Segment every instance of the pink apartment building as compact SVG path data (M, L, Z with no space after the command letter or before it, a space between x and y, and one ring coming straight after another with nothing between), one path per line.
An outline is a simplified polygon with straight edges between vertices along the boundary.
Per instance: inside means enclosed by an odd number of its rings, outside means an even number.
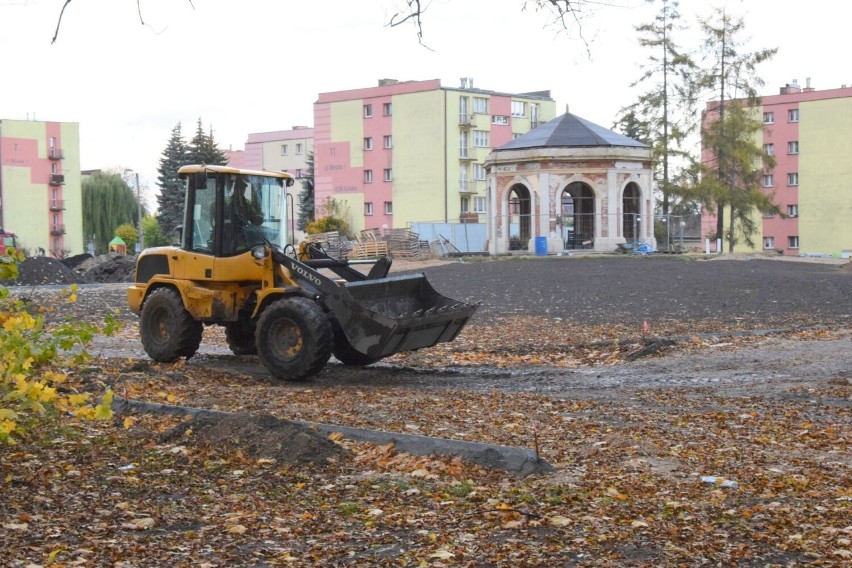
M377 86L336 92L320 93L314 106L315 162L315 197L318 210L327 199L333 199L345 209L354 231L368 229L403 228L414 222L439 222L485 223L487 192L484 162L490 150L526 133L555 116L555 104L548 91L510 94L475 88L471 78L463 78L459 88L442 87L440 80L408 81L380 79Z
M818 254L844 255L852 249L852 161L849 154L852 142L852 88L844 85L839 88L818 91L811 87L809 78L803 88L795 81L782 87L779 94L762 97L759 111L764 125L762 140L764 151L776 159L774 168L764 170L761 184L780 207L781 215L764 216L756 248L771 251L777 251L785 255ZM702 221L702 234L706 236L716 231L716 214L704 214ZM736 245L735 251L744 252L743 245ZM714 109L718 103L710 102L707 109Z

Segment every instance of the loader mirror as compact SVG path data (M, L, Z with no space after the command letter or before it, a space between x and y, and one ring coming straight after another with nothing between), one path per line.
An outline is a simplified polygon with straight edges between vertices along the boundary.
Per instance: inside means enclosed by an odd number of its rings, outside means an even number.
M207 179L207 174L205 170L201 172L195 172L193 175L193 181L194 187L199 188L206 187Z
M286 185L287 187L291 187L294 185L295 181L293 178L287 178L286 181Z

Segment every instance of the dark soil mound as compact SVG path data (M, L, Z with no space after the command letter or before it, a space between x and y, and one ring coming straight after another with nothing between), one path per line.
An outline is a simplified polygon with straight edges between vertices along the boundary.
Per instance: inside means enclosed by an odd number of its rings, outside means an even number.
M107 283L114 282L132 282L135 271L136 256L132 256L120 255L116 253L109 253L85 260L73 269L89 282Z
M23 286L29 286L55 284L76 284L91 282L85 276L77 273L67 266L60 260L44 256L39 256L26 259L18 264L18 279L11 284Z
M62 259L62 263L66 266L73 269L83 262L92 258L93 258L91 254L85 253L80 254L68 257Z
M247 457L275 459L279 465L324 464L347 453L344 449L316 431L300 425L280 420L270 415L231 414L225 415L199 414L160 435L160 442L167 442L193 440L198 445L224 451L241 450Z

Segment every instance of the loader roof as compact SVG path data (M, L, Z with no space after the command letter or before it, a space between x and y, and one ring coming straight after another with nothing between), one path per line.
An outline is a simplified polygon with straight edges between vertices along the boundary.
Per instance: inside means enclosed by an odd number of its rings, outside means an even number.
M177 173L180 175L201 172L212 172L230 174L256 175L280 178L285 179L295 179L293 175L287 172L283 172L256 170L250 170L218 165L195 164L193 165L187 165L180 167Z

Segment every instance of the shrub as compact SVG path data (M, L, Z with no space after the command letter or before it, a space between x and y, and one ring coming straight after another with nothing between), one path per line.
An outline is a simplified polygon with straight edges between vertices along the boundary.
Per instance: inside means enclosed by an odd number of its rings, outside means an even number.
M31 303L10 297L8 289L0 286L0 443L14 443L16 438L63 413L90 419L111 417L112 391L107 391L100 401L92 401L90 393L78 391L68 384L68 375L62 370L68 366L78 365L90 357L85 348L97 333L111 335L119 328L118 320L109 315L102 326L70 319L49 329L45 324L42 307L33 307ZM77 287L74 285L62 293L66 302L76 302Z

